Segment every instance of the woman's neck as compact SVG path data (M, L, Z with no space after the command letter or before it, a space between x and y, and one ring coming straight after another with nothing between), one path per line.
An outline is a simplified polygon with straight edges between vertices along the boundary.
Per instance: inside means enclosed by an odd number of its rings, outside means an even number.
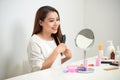
M42 33L42 32L38 34L39 37L45 40L49 41L53 40L53 36L52 38L51 34Z

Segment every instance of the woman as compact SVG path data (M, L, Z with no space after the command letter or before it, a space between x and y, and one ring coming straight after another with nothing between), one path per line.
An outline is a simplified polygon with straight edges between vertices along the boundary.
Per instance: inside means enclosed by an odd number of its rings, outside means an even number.
M64 43L61 43L62 37L62 35L60 27L60 17L58 11L54 8L50 6L41 6L43 7L39 8L36 14L35 20L34 27L31 39L30 40L28 46L28 50L29 60L30 66L31 64L32 71L36 71L46 69L48 68L57 66L63 63L72 57L71 52ZM66 56L63 58L60 56L64 55ZM62 55L61 54L62 52Z

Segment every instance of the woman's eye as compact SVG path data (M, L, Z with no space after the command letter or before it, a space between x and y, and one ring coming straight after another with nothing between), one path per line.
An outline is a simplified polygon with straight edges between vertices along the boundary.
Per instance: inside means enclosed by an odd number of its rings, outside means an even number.
M57 21L60 21L60 19L57 19Z
M54 20L50 20L50 22L54 22Z
M54 22L54 20L52 19L50 19L49 22Z

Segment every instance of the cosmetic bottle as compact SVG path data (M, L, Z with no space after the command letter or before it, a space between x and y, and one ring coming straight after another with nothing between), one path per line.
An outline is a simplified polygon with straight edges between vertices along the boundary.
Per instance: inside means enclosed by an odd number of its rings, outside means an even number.
M110 59L115 59L115 53L113 49L110 55Z
M101 58L96 58L96 66L100 66L101 64Z
M101 64L101 60L103 57L103 46L104 45L100 44L98 46L98 57L96 59L96 66L100 66Z
M111 41L107 41L108 43L107 51L107 55L110 59L111 57L112 50L113 51L115 51L115 49L113 45L113 42Z
M103 57L103 46L104 45L100 44L98 46L98 58L102 59Z
M117 50L115 52L115 61L118 61L120 57L120 51L119 46L117 46Z

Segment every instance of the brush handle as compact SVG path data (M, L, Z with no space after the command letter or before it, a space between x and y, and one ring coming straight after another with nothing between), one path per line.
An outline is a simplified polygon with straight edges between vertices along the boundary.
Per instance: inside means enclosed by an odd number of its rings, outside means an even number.
M64 35L66 34L62 35L62 41L60 42L65 43L66 41L66 35Z

